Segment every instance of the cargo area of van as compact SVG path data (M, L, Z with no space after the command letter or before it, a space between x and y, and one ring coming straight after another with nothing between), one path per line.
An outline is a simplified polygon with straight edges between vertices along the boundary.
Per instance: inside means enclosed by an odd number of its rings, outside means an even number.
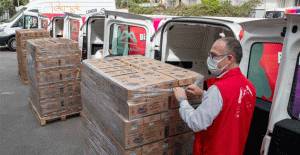
M58 38L63 37L64 23L64 18L62 17L54 17L53 20L54 24L53 22L53 38Z
M104 34L104 17L92 17L88 19L87 24L87 38L89 38L87 41L87 52L88 50L87 57L89 59L100 58L102 55L100 51L98 50L103 50Z
M208 54L213 44L216 40L226 36L227 37L234 37L233 32L227 27L210 24L202 23L173 22L171 22L166 24L163 30L162 40L160 40L161 47L161 56L158 55L157 59L161 58L162 61L178 66L192 70L201 74L205 76L205 78L209 78L214 77L209 74L206 62Z

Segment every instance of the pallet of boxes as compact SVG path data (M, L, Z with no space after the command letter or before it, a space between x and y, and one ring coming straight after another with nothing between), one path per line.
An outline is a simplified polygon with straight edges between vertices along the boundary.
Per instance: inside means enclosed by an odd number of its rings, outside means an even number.
M81 82L83 111L83 122L85 137L85 154L130 155L141 155L156 154L154 155L192 154L194 133L181 118L179 112L179 105L174 96L172 89L173 87L191 85L198 79L203 79L203 76L192 71L170 65L141 56L126 56L120 57L101 59L83 61L82 84ZM196 107L201 101L201 97L189 96L188 99Z
M16 47L18 63L18 74L23 82L24 82L24 84L28 85L28 81L26 67L26 56L27 50L26 48L27 40L32 39L46 38L50 38L50 31L48 31L44 29L19 29L21 30L16 30Z
M80 85L81 81L81 71L82 67L81 62L81 50L79 50L77 42L68 39L56 38L46 39L42 39L28 40L27 45L27 70L29 85L29 103L38 120L42 126L46 125L46 121L57 119L66 120L66 117L75 114L81 115L82 108L81 107L81 89Z

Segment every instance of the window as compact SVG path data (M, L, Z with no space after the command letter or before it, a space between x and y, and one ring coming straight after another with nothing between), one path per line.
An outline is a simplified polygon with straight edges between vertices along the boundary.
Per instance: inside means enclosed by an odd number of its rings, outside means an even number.
M20 19L18 20L14 23L12 27L22 27L23 25L23 17L20 17L22 18L18 18Z
M280 61L282 48L282 44L272 43L255 43L251 48L249 62L248 74L248 78L254 85L256 89L256 93L257 97L267 101L272 102L273 97L276 84L277 76L279 68Z
M25 16L25 29L38 28L38 18L33 16Z
M266 11L265 19L266 18L285 18L285 12L283 11Z
M110 30L110 51L111 55L124 55L122 56L131 55L143 55L145 54L146 42L146 31L144 28L135 26L112 24Z
M32 9L27 11L33 12L39 13L37 12L39 12L38 9Z
M293 82L292 88L289 101L288 112L292 118L296 119L300 119L300 59L300 55L299 53L298 57L295 70Z

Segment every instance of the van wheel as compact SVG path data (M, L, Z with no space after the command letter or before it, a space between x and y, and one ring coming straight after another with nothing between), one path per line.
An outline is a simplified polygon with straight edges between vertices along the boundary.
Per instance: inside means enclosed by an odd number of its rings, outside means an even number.
M9 39L8 43L8 47L12 52L16 51L16 42L15 37L13 37Z

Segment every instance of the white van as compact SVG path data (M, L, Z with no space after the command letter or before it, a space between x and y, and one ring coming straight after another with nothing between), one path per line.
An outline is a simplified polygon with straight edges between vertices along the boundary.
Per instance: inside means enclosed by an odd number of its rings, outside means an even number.
M300 12L300 8L296 8L291 7L287 8L280 8L266 9L264 14L263 18L286 18L286 14L291 14L291 13L293 14L298 13Z
M259 154L295 154L298 150L300 131L300 123L299 119L300 109L300 48L300 31L298 31L300 24L300 15L287 15L287 19L262 19L217 18L185 17L167 19L155 34L151 18L143 16L106 11L105 21L104 46L103 57L111 56L140 54L153 59L179 66L195 71L202 74L207 78L213 77L208 71L206 63L207 55L211 47L216 40L222 37L234 37L241 41L243 49L243 57L240 66L242 73L253 83L256 88L257 100L244 154L248 155ZM133 31L145 31L145 37L133 36ZM129 26L139 27L131 30Z
M43 15L48 16L50 20L55 16L64 15L64 12L68 12L76 14L85 14L93 12L98 12L102 9L109 10L115 10L116 8L115 4L115 0L108 0L104 1L92 0L87 1L83 0L55 0L57 1L49 0L38 0L30 3L25 6L10 19L5 23L0 25L0 46L3 46L8 45L9 49L13 51L16 49L15 44L15 30L17 29L21 29L23 21L23 18L24 14L31 12L38 12L42 14Z

